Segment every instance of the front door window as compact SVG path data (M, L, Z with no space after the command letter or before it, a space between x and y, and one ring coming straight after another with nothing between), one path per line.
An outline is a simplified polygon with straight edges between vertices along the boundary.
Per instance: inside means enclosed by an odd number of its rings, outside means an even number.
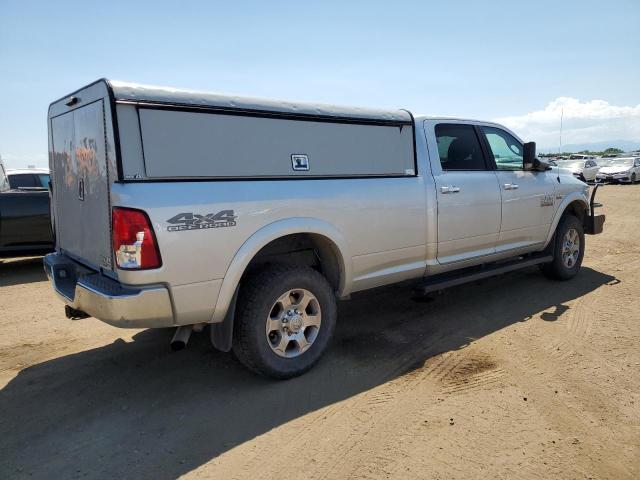
M484 126L482 129L485 134L495 161L497 170L506 170L511 171L523 169L523 148L522 144L506 131L497 128Z

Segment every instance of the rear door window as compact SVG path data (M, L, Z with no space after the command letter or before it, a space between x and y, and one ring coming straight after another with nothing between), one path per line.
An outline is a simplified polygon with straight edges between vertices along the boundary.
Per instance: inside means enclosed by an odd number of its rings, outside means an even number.
M485 161L477 134L473 125L459 124L439 124L435 126L435 131L438 149L441 165L443 171L483 171L488 169Z

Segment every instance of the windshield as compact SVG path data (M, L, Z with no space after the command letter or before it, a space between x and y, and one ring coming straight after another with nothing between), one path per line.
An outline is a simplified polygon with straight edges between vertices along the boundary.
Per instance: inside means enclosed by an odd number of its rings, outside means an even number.
M566 160L561 160L556 162L559 167L564 168L572 169L583 168L584 164L584 161Z
M603 160L601 164L602 166L619 167L629 167L633 166L633 159L631 158L617 158L613 159Z

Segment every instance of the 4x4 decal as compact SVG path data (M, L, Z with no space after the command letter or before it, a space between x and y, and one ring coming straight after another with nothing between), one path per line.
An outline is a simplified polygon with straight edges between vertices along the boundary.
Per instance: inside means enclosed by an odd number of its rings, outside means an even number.
M213 213L205 215L201 215L192 213L181 213L167 220L167 223L172 224L167 227L168 232L216 228L236 226L236 217L233 210L224 210L217 213Z

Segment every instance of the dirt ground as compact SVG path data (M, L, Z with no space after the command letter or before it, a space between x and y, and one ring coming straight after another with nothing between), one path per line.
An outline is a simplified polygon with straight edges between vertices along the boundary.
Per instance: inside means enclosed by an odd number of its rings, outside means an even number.
M153 478L280 479L413 478L438 479L499 478L640 479L640 190L639 186L604 186L598 195L607 216L604 235L587 238L587 251L581 275L569 282L547 281L535 268L451 289L424 302L412 301L410 285L393 286L362 294L340 305L336 339L320 364L305 376L286 382L267 381L248 372L229 355L213 351L205 334L194 335L188 349L173 353L168 346L172 331L119 330L93 319L69 321L43 275L40 258L0 260L0 478Z

